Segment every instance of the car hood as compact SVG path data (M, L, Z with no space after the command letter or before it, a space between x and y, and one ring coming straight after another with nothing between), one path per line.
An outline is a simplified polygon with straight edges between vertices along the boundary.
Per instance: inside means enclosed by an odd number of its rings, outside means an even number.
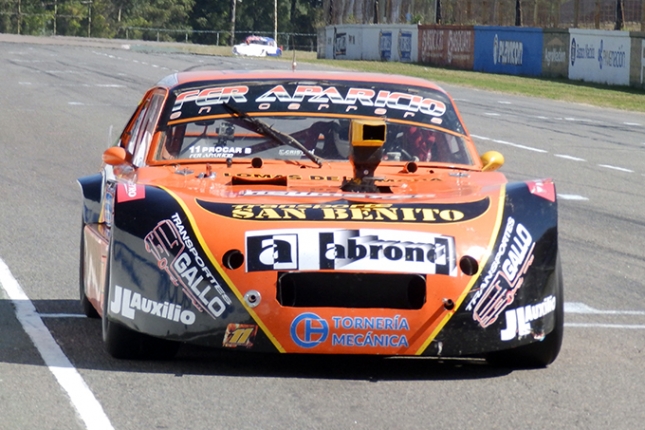
M161 188L173 196L190 216L195 227L200 229L207 244L236 243L242 250L245 231L272 229L384 229L438 234L456 238L456 253L470 255L480 260L489 252L498 231L505 198L506 179L502 174L429 167L421 168L415 173L407 173L399 166L389 166L376 172L380 179L377 183L380 193L353 193L340 191L343 180L352 176L351 169L320 169L296 166L271 166L260 168L245 166L233 166L227 169L212 171L201 165L192 165L184 168L164 167L141 169L137 179L139 184ZM215 223L219 228L208 228Z

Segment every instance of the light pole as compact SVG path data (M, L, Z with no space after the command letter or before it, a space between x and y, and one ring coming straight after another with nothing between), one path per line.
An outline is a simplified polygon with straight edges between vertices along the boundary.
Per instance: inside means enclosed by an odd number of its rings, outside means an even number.
M276 42L277 45L277 0L274 0L274 39Z
M235 27L236 7L236 1L238 0L232 0L231 13L231 33L230 46L234 46L235 44L234 33L235 35Z
M91 10L92 2L91 0L89 1L82 1L79 3L83 4L87 4L88 6L88 21L87 36L88 38L91 37Z

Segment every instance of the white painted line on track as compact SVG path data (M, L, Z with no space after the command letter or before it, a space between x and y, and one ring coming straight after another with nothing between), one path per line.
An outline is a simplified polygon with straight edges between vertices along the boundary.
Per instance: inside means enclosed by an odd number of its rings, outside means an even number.
M602 167L610 169L628 173L634 173L634 171L632 170L616 166L609 165L603 164L598 164L599 167Z
M87 318L86 315L82 314L60 313L39 313L40 318Z
M514 143L501 140L493 139L493 142L515 147L541 153L548 153L548 151L524 145Z
M10 271L7 265L0 258L0 286L12 302L15 308L17 318L24 330L29 336L41 355L46 365L59 384L68 395L73 406L88 429L93 430L114 430L101 406L83 379L56 342L38 314L34 306Z
M565 312L568 313L584 314L605 315L638 315L645 316L645 311L637 310L621 310L623 311L615 310L601 310L593 308L583 303L579 302L565 302Z
M586 161L585 159L573 156L562 154L554 154L554 156L565 159L573 161L579 161L583 162Z
M471 135L473 138L478 139L485 141L493 141L493 142L502 144L532 151L542 153L548 153L548 151L537 148L532 147L514 143L501 140L488 138L483 136L473 135Z
M564 326L567 327L590 328L604 328L625 329L645 329L645 325L639 325L617 324L593 323L565 323Z
M577 195L567 194L563 194L557 193L558 198L565 200L582 201L587 201L590 199L588 198L583 196Z

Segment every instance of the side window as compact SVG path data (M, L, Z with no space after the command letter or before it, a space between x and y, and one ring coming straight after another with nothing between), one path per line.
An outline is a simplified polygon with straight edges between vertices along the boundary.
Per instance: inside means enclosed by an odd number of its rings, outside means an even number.
M165 92L159 91L153 94L149 100L148 98L147 104L141 111L132 133L133 142L128 145L128 151L133 154L133 165L140 166L144 164L147 152L148 152L152 138L154 134L157 121L165 96ZM131 151L130 145L134 145Z
M136 146L137 138L140 128L142 122L145 115L150 104L150 100L151 99L147 98L141 102L139 111L132 117L121 139L122 144L129 153L133 154Z

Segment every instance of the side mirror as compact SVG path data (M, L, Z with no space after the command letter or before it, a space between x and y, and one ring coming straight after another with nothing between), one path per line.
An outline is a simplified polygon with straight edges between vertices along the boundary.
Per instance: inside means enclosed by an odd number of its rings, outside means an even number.
M504 163L504 156L500 153L496 151L488 151L481 156L481 160L483 165L482 171L486 172L487 171L494 171L499 169Z
M124 164L129 163L131 158L127 151L122 147L118 146L114 146L107 149L103 154L102 158L104 163L109 165L116 166Z

